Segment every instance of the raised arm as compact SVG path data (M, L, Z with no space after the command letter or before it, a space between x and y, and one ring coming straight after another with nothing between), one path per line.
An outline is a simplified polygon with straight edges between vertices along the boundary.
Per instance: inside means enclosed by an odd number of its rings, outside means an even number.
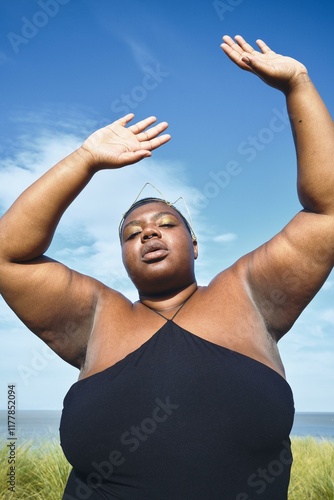
M245 272L252 296L270 331L278 338L288 331L298 316L324 283L333 266L334 258L334 135L333 120L312 82L304 65L293 59L274 53L261 39L256 42L261 51L256 51L241 37L237 35L233 41L229 36L225 36L221 47L231 60L241 68L255 74L268 84L282 91L285 95L296 149L298 172L298 193L303 209L277 236L242 260L241 267Z
M168 141L169 135L158 135L168 127L165 122L148 129L156 120L154 116L126 128L133 117L132 113L123 118L95 132L84 142L82 146L48 171L24 192L20 196L0 220L0 292L9 305L25 324L61 356L74 365L79 366L94 317L95 308L102 285L93 279L75 272L63 265L44 256L50 244L59 221L64 212L91 179L96 172L103 169L115 169L131 164L151 155L151 151Z

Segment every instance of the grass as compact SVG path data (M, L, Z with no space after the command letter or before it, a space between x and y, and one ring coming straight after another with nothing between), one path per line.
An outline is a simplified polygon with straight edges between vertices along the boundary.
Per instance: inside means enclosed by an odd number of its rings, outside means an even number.
M294 458L289 491L289 500L334 500L334 441L321 440L317 440L313 438L295 438L292 439L292 449Z
M27 442L17 447L16 452L16 475L15 480L16 486L15 493L8 492L8 474L10 465L8 465L9 449L5 444L0 447L0 500L60 500L71 468L65 459L59 444L56 439L47 441L42 441L37 447L35 443Z
M0 443L0 500L61 500L63 491L70 469L62 453L59 443L55 440L49 440L36 445L28 442L19 446L15 451L16 455L16 493L10 493L7 489L7 483L9 467L8 463L9 449L6 443ZM292 438L292 445L294 457L289 494L289 500L334 500L334 441L320 441L313 438Z

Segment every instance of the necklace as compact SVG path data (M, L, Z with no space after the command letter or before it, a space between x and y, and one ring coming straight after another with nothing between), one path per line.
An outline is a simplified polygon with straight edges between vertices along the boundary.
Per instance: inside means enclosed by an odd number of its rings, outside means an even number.
M193 295L197 290L197 286L196 288L192 294L179 306L176 306L165 309L167 311L172 309L175 307L179 307L171 318L168 318L165 316L160 312L152 307L147 305L140 301L140 303L157 314L162 317L166 320L168 321L172 321L180 311L182 308L188 301Z

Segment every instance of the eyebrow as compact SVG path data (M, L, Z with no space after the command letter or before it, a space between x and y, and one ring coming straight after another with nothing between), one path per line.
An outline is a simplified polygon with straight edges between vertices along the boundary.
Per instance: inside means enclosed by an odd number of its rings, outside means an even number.
M162 211L155 214L154 213L153 220L156 220L165 215L171 215L178 219L177 214L173 212L167 211ZM133 220L124 225L123 230L124 231L127 227L132 226L140 225L141 224L141 220Z

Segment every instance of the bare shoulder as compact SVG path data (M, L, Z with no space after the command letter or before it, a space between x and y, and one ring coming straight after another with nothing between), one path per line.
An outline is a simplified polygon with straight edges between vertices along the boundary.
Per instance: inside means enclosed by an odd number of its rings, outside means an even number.
M232 265L222 271L213 278L209 284L207 288L207 293L210 294L216 293L214 294L222 295L238 293L247 293L247 279L248 259L247 255L237 260L233 265Z
M284 376L284 369L280 359L275 340L270 334L262 316L252 296L247 278L249 256L245 255L230 267L220 273L211 281L207 287L200 287L194 297L192 318L179 317L183 326L197 335L214 343L248 356L265 364Z
M93 374L101 371L111 366L122 359L131 352L135 350L153 334L155 330L154 322L156 321L155 315L147 309L134 304L121 293L106 286L101 286L99 290L99 297L95 308L94 321L85 348L85 356L81 363L80 379L85 378Z
M268 336L268 331L266 323L253 296L248 277L251 254L247 254L237 260L234 264L217 275L209 284L205 291L207 307L211 310L211 319L215 318L217 323L223 322L227 330L238 336L240 331L246 332L249 337L255 338Z
M79 368L81 368L85 362L89 342L96 329L100 330L100 326L105 320L110 324L116 325L131 310L132 304L124 295L92 277L73 272L71 287L72 296L68 306L65 311L63 311L61 320L62 326L57 328L57 333L54 337L54 340L48 339L49 346L54 349L61 358Z
M112 318L116 321L118 319L124 318L124 314L131 314L133 309L133 305L132 301L128 299L125 295L118 291L100 282L97 282L97 294L98 298L97 301L96 314L97 318L105 315Z

